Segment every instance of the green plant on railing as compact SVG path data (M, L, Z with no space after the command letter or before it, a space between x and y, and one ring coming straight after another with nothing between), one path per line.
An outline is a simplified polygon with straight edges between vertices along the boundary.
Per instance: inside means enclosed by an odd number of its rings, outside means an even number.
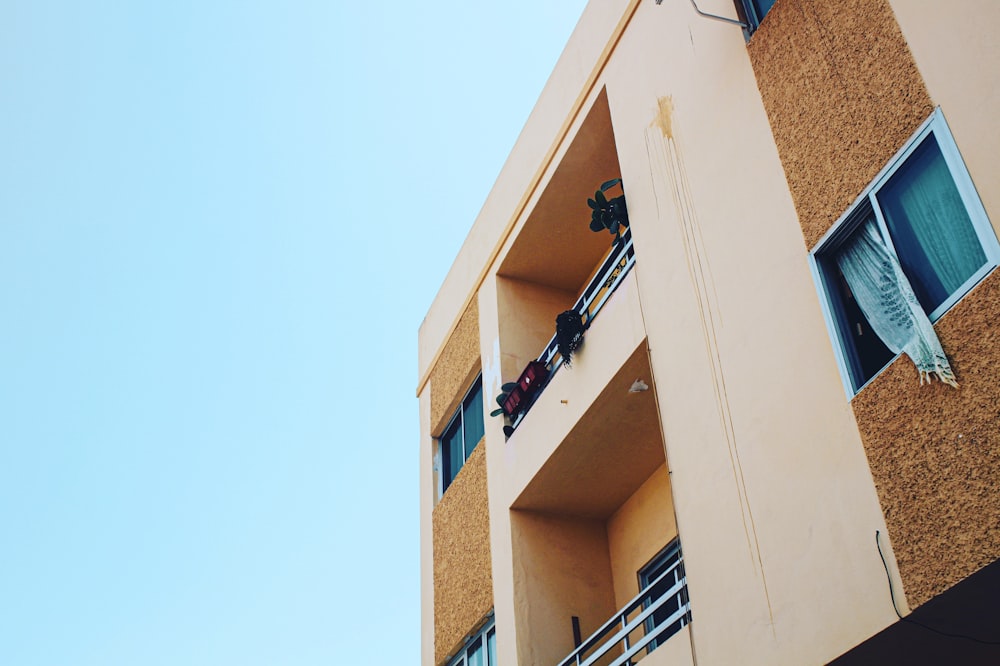
M507 414L504 406L511 392L518 387L518 382L509 382L502 385L500 394L496 397L496 401L499 406L490 413L491 418ZM505 424L503 428L504 435L508 438L512 435L514 430L511 425Z
M624 193L609 200L604 193L623 182L619 177L602 183L592 199L587 200L588 205L592 210L592 216L590 224L591 231L598 232L605 230L615 236L615 242L620 241L622 230L629 226L628 215Z
M496 401L499 406L499 408L493 410L490 414L491 417L499 416L505 413L504 405L511 392L519 385L515 382L509 382L502 385L500 394L496 397Z

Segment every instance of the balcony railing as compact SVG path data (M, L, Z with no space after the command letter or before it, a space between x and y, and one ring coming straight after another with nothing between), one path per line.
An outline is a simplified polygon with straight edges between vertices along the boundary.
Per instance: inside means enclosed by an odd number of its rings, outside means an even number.
M612 250L574 305L572 309L581 315L586 329L591 323L611 295L616 290L635 263L635 256L630 227L613 246ZM537 360L545 365L548 370L548 376L543 384L535 391L531 401L521 409L510 425L516 428L551 378L563 363L563 357L559 354L557 339L555 334Z
M690 622L691 618L682 558L678 549L677 558L668 568L561 662L558 666L588 666L599 663L603 666L630 666L641 659Z

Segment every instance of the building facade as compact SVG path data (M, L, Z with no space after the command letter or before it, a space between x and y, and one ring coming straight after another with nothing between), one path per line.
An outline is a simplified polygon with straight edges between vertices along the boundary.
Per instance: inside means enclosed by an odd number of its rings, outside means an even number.
M1000 130L999 4L991 0L843 0L594 0L588 6L419 331L422 665L646 664L1000 663L1000 273Z

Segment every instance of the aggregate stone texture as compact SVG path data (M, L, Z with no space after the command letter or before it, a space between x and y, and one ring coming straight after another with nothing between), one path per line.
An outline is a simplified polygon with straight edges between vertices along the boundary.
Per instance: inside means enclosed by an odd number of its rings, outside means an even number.
M933 104L887 0L778 0L748 44L750 58L808 248L812 247L852 203L933 110Z
M434 509L432 518L433 540L434 628L435 663L442 663L493 607L493 599L485 445L483 440L476 448Z
M480 364L480 349L478 299L474 297L444 347L430 374L431 427L434 434L438 434L447 425L446 420L451 417L468 388L472 373Z
M909 606L919 606L1000 556L1000 328L1000 271L996 271L937 322L935 328L961 385L958 390L940 383L919 386L917 371L910 360L902 355L856 396L852 404L887 524Z

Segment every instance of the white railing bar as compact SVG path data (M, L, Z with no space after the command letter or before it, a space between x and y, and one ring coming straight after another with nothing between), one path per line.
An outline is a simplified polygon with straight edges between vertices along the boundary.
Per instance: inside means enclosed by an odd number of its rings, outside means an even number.
M612 662L609 666L620 666L630 661L632 657L642 650L651 642L659 637L659 633L657 630L667 628L680 619L688 612L690 604L685 605L661 623L652 631L645 636L631 648L627 649L619 658ZM594 656L604 656L613 645L608 643L601 655Z
M588 294L592 286L607 280L609 274L618 268L623 256L627 255L632 247L630 236L619 250L613 255L608 258L615 261L606 264L584 291L583 295L574 305L573 310L581 314L590 308L596 295L601 289L595 289L593 294ZM542 354L536 360L549 364L557 353L556 344L556 336L552 336ZM624 278L636 261L633 254L627 258L625 265L621 267L617 282ZM608 289L603 295L594 312L589 315L591 319L595 317L615 289ZM560 359L560 363L553 367L552 372L562 363Z
M609 299L612 294L613 290L609 288L603 295L598 303L594 307L594 312L589 316L594 317L602 309L605 302ZM621 267L621 271L616 280L621 280L635 262L634 256L627 258L625 265ZM588 304L588 310L591 305Z
M559 665L564 666L574 654L592 647L602 642L596 639L608 633L621 617L629 613L642 604L649 591L677 569L683 563L683 558L679 558L671 566L649 584L634 598L614 614L598 629L594 632ZM686 584L686 575L669 590L661 595L655 604L658 609L659 599L663 599L679 593L679 589Z
M617 611L609 620L584 641L581 645L585 645L592 638L600 634L617 622L617 618L632 611L641 604L646 596L648 596L648 591L665 579L668 575L675 571L683 562L683 558L679 558L674 563L659 576L651 582L631 600ZM671 590L686 580L685 575ZM669 596L670 592L667 592L660 596L664 597Z
M620 642L636 629L663 604L679 594L686 584L686 577L680 580L668 591L654 601L637 616L620 630L611 637L601 642L602 648L586 660L581 666L588 666L606 653L608 649ZM616 614L614 618L615 622L625 614L620 612ZM581 646L586 646L588 642L584 642Z
M619 274L612 284L605 292L589 318L593 319L602 308L605 303L631 269L635 262L634 252L629 255L633 247L630 229L623 236L623 242L617 251L608 257L592 281L588 284L583 293L574 305L572 310L581 314L589 310L597 293L602 290L594 287L607 281L610 273L619 270ZM537 360L550 367L546 384L565 360L560 357L558 361L553 360L558 352L557 339L554 334ZM515 430L531 406L521 411L511 425ZM623 258L627 259L624 265L620 266Z

